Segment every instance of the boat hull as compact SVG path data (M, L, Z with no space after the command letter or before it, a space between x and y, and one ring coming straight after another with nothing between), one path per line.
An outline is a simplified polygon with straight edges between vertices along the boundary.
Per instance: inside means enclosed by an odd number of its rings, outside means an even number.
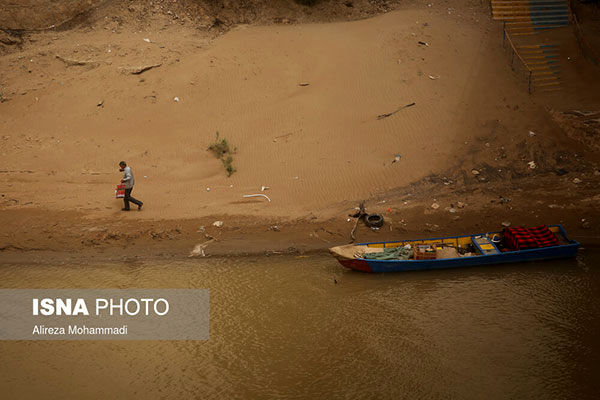
M483 255L479 255L442 259L420 260L383 260L359 258L352 258L341 256L332 251L332 253L342 265L350 269L365 272L373 272L377 273L443 269L484 265L527 262L528 261L534 261L575 257L579 247L579 243L573 240L566 239L566 233L562 227L556 226L567 241L567 243L559 245L539 248L515 251L507 251L495 254ZM366 243L364 245L370 245Z
M363 259L338 259L338 260L341 264L347 268L363 272L375 272L371 267L367 261Z

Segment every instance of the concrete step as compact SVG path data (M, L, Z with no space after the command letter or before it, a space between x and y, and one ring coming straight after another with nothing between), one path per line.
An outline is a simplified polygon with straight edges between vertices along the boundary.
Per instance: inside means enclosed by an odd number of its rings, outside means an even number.
M499 9L540 9L557 9L568 8L566 3L535 4L527 3L521 4L501 4L493 5L492 10Z
M534 14L557 13L557 14L568 13L568 7L564 6L549 8L542 8L520 7L493 8L492 11L493 13L498 12L500 13L503 12L509 13L514 12L528 12Z
M536 44L534 45L520 45L516 47L519 49L540 49L544 50L549 49L558 49L558 45L556 44L547 44L539 45L541 44Z
M536 91L545 92L550 92L561 91L562 89L562 87L556 87L552 88L542 88Z
M526 17L533 21L539 20L550 19L569 19L569 14L565 12L566 13L552 13L536 14L524 11L522 12L502 12L492 13L492 19L500 19L498 18L509 20Z
M533 19L539 17L554 17L559 18L568 17L568 11L545 12L529 11L524 10L522 11L504 11L492 12L492 17L500 17L504 18L513 17L522 17L527 16Z
M527 9L521 9L523 10L515 9L509 10L493 10L491 14L495 16L498 15L504 15L508 16L515 15L529 15L533 17L553 15L557 16L568 15L568 9L554 10L542 10L538 11Z
M539 71L532 71L532 77L535 78L547 76L556 76L560 77L560 74L558 70L541 70Z
M542 66L538 66L530 67L529 69L532 71L550 71L554 70L559 69L559 65L544 65Z
M515 31L524 30L530 29L531 30L535 27L531 25L523 25L521 26L514 26L506 27L506 30L511 32Z
M529 21L532 22L539 22L552 19L568 20L568 16L566 15L560 18L556 18L555 16L541 17L531 18L530 16L526 15L524 16L493 16L492 19L495 20L501 20L509 22Z
M521 57L525 59L526 61L531 60L536 60L545 59L545 60L558 58L558 55L532 55L524 54L520 53Z
M514 11L515 12L519 11L532 12L553 12L568 11L568 8L564 5L558 5L556 6L504 6L494 7L492 11L493 13L498 12L510 12Z
M549 29L560 28L568 25L566 24L562 24L560 25L550 25L542 26L524 27L512 28L508 29L511 33L514 32L525 31L529 30L533 31L537 31Z
M568 11L557 11L533 12L530 10L525 9L523 10L495 10L492 12L492 16L522 16L526 15L535 18L552 16L556 16L557 18L561 18L568 15Z
M511 36L522 36L535 35L541 33L538 31L533 31L529 32L523 32L515 33Z
M537 25L533 24L529 25L511 26L507 26L506 29L510 31L515 31L523 29L547 29L557 27L563 27L567 25L566 21L565 23L546 24L542 25Z
M527 59L542 58L547 59L558 58L558 54L554 54L552 53L548 54L540 53L527 53L519 52L519 53L523 58Z
M529 8L513 8L493 9L491 13L497 13L499 14L504 13L511 14L525 12L533 15L540 14L567 14L570 10L566 7L562 7L560 8L544 10L544 9L537 10Z
M492 17L493 20L503 20L507 24L514 24L519 22L523 22L535 24L556 22L554 23L568 23L569 19L568 15L556 16L550 16L532 17L528 14L516 15L498 15L494 14Z
M548 44L542 45L538 44L530 45L522 44L524 45L517 45L517 48L522 50L524 52L555 52L559 50L558 46L554 44Z
M556 64L560 61L556 60L550 60L548 61L545 60L541 61L526 61L528 66L539 65L551 65Z
M503 5L526 5L535 4L533 5L547 4L551 5L556 4L566 4L566 0L492 0L491 2L492 6Z
M527 53L519 52L520 55L525 59L557 59L559 55L556 53L551 53L547 54L543 53Z
M567 0L491 0L491 4L493 5L500 4L509 4L507 3L516 4L566 4Z
M545 20L545 19L533 21L532 20L526 21L512 21L506 22L506 28L512 27L514 26L529 25L533 26L542 25L550 25L557 24L568 23L568 18L563 18L565 19L551 19Z
M537 2L521 1L510 1L496 2L492 1L492 9L499 7L524 7L537 6L535 7L544 6L565 6L568 4L564 1L559 1L555 2L551 1L541 1Z
M533 29L536 30L544 30L549 29L562 28L569 25L567 24L569 23L563 23L565 24L548 25L538 26L534 26Z
M549 47L545 48L535 47L531 47L517 46L517 49L519 49L519 53L522 54L538 54L555 55L560 52L558 51L561 50L557 47Z
M561 85L561 83L560 81L556 81L554 82L550 82L538 84L534 84L534 87L538 88L541 87L552 87Z
M553 54L559 51L559 48L554 46L552 47L542 48L535 46L537 47L526 47L526 45L521 45L517 46L521 51L522 53L549 54Z
M569 16L565 15L561 17L554 16L550 16L542 18L531 18L528 14L516 15L518 14L510 15L498 15L494 14L492 17L493 20L514 21L518 22L519 21L531 21L532 23L548 21L549 20L558 20L562 22L568 22L568 17Z
M534 83L539 82L545 82L559 80L561 76L557 75L551 75L539 77L532 79L533 84Z

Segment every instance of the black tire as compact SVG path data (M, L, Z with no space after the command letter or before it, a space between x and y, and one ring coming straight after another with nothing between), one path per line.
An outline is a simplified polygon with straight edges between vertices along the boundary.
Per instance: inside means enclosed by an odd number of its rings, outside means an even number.
M378 228L384 225L384 218L382 215L378 214L370 214L365 217L365 224L369 227L376 227Z

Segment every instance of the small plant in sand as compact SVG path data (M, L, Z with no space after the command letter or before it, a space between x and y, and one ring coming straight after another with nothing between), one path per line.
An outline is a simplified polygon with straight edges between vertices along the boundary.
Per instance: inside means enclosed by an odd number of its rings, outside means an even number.
M220 139L218 130L216 133L216 138L215 142L209 145L208 150L212 151L215 156L222 161L224 167L227 173L228 177L232 175L236 170L232 165L233 159L232 154L234 154L236 149L231 149L228 141L224 138Z

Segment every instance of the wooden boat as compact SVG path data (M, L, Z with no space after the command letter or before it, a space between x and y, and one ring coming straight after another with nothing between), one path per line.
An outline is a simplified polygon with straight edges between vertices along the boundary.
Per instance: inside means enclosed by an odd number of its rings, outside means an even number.
M576 255L579 245L577 241L568 239L566 232L561 225L547 226L556 238L557 245L516 250L512 250L503 246L503 232L492 232L479 234L436 238L385 242L362 243L339 246L331 248L330 252L344 267L365 272L389 272L440 269L491 264L512 263L530 261L572 257ZM412 259L373 259L371 253L384 253L385 249L398 248L412 249L413 255ZM428 246L435 249L435 253L421 251Z

